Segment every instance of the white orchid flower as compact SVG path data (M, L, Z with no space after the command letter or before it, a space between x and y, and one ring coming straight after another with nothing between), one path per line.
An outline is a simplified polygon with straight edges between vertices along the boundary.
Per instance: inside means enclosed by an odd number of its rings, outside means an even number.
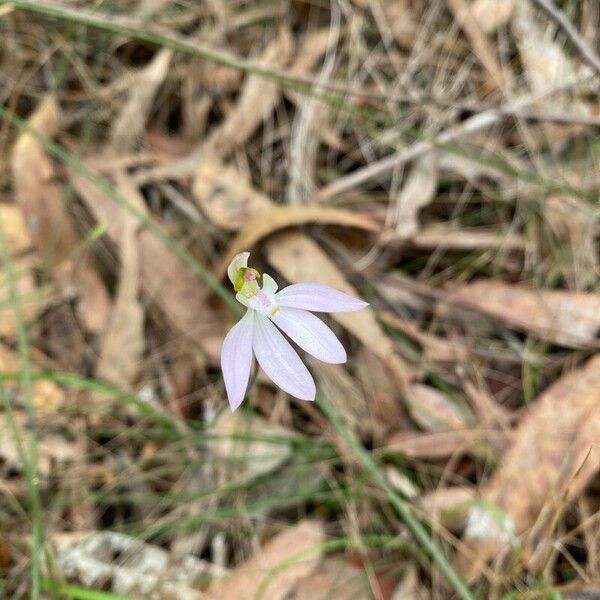
M271 276L248 267L249 251L238 254L232 261L227 272L236 292L236 299L247 308L245 315L228 333L224 340L221 353L221 366L228 398L232 411L236 410L243 401L248 384L254 355L263 370L276 385L289 394L301 400L314 400L316 391L314 380L299 356L281 332L285 334L302 349L321 361L329 363L345 363L347 358L346 351L329 327L309 311L322 312L352 312L367 307L368 303L325 285L314 283L303 283L291 285L279 291L277 284ZM262 287L258 284L262 278Z

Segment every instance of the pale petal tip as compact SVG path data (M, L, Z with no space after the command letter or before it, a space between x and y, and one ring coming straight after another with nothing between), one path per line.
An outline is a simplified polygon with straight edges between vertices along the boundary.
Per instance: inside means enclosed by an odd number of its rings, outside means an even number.
M314 401L316 396L316 388L313 381L312 388L304 390L300 393L296 394L290 394L300 400L305 401Z
M231 412L235 412L241 405L243 401L244 397L233 399L232 398L228 396L228 399L230 407Z

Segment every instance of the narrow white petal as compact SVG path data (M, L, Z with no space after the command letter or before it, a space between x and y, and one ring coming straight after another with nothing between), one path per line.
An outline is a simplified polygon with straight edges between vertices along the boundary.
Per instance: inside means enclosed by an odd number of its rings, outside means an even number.
M253 346L254 352L259 363L263 370L276 385L291 395L302 400L314 400L316 391L314 381L308 370L296 352L289 343L266 316L257 313L255 319Z
M301 348L316 358L324 362L337 364L346 362L347 357L345 349L330 328L317 317L308 311L286 307L281 309L270 319Z
M276 300L280 306L319 312L350 312L359 310L368 306L368 303L325 285L314 283L301 283L299 284L294 284L284 288L275 295Z
M228 398L232 411L236 410L243 401L247 387L252 363L252 353L253 333L255 326L255 320L254 311L248 310L242 319L229 331L224 340L221 352L221 366Z

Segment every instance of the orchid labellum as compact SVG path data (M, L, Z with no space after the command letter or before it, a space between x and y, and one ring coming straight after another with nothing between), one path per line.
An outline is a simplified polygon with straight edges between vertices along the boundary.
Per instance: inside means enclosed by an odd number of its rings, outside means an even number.
M244 399L254 355L263 370L276 385L289 394L301 400L314 400L316 391L314 380L297 353L283 334L305 351L321 361L329 363L344 363L347 358L345 349L327 325L309 311L322 312L352 312L367 307L367 303L328 286L315 283L303 283L291 285L279 291L275 280L266 273L262 275L256 270L248 267L249 252L237 254L228 267L228 275L236 293L236 299L247 308L245 315L228 333L224 340L221 353L221 366L229 402L232 410L237 409Z

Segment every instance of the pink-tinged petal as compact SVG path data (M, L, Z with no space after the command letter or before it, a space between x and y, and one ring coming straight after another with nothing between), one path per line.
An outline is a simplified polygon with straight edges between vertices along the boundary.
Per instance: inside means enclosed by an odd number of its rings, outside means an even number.
M302 400L314 400L316 392L314 380L296 352L289 343L266 316L257 313L255 319L253 350L260 365L269 378L279 387L291 395Z
M252 353L253 333L255 326L255 312L249 309L242 319L229 331L224 340L221 352L221 366L228 398L232 411L236 410L243 401L248 384L252 360Z
M368 303L325 285L314 283L301 283L291 285L278 292L275 297L280 306L319 312L350 312L359 310L368 306Z
M271 316L272 321L301 348L316 358L324 362L337 364L346 362L347 357L345 349L330 328L316 316L309 312L304 310L284 307L280 309L275 315Z

